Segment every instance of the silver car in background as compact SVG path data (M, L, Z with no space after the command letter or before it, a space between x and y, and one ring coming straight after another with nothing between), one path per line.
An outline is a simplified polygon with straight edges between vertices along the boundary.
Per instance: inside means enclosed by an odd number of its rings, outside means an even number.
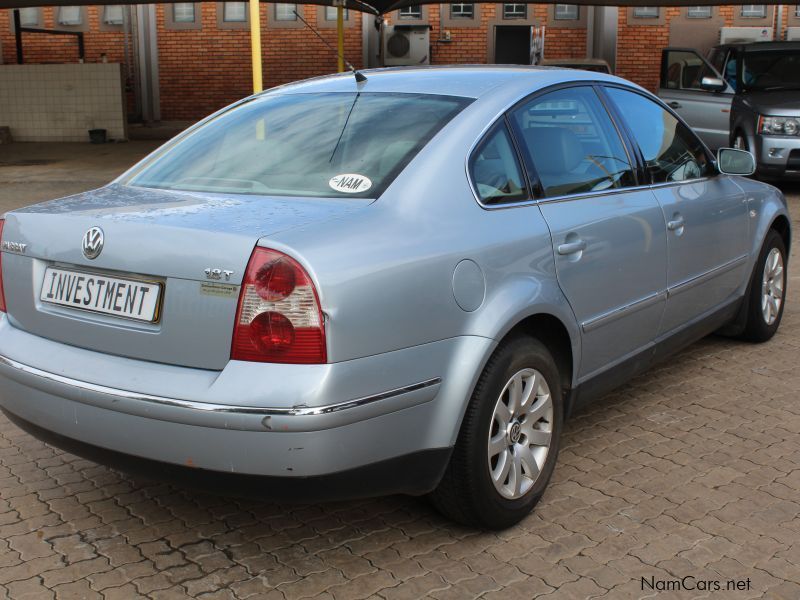
M366 71L366 82L344 74L280 87L224 109L172 141L105 188L9 212L2 223L2 288L0 322L0 406L17 425L57 446L128 470L154 470L169 478L223 479L226 493L236 481L255 483L265 498L309 500L395 493L428 494L444 514L469 525L502 529L522 519L541 497L554 468L565 417L685 345L717 329L754 341L767 341L779 327L784 304L790 229L785 200L775 188L727 173L750 174L754 161L749 153L725 148L715 158L680 119L647 91L610 75L563 69L455 67Z

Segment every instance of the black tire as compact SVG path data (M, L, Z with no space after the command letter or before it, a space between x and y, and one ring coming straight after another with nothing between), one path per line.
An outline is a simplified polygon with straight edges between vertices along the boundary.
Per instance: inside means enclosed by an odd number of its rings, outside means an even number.
M761 251L757 260L750 285L749 297L744 300L748 303L746 324L740 338L750 342L759 343L765 342L772 338L780 325L785 305L787 274L787 260L785 244L779 233L774 230L770 230L767 235ZM762 309L762 298L763 294L762 285L764 272L766 267L767 258L772 252L776 248L780 253L783 265L782 275L783 279L783 300L780 304L777 316L771 324L765 319Z
M564 416L562 392L558 368L551 354L539 340L528 336L517 336L501 344L490 359L479 379L466 411L452 457L441 482L430 496L435 506L441 513L453 520L468 526L497 530L512 526L528 515L542 496L554 469L557 457ZM494 427L494 410L500 396L512 376L524 369L534 369L543 375L549 389L552 402L552 428L549 448L538 476L529 490L518 499L507 499L496 489L489 472L490 460L487 455L490 428Z

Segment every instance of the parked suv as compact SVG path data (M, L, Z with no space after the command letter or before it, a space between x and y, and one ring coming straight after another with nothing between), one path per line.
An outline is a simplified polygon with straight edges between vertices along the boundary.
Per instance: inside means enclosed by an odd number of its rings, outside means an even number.
M752 151L757 161L757 175L767 179L800 179L800 42L761 42L745 44L727 44L713 47L707 60L692 48L668 48L663 51L659 96L684 119L713 150L728 145Z

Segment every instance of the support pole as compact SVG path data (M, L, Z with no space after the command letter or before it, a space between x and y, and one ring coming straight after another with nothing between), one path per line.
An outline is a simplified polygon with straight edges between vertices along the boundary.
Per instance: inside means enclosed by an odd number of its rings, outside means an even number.
M251 41L251 55L252 69L253 91L256 93L263 91L262 68L261 26L260 21L260 5L259 0L249 0L249 6Z
M344 62L344 2L339 1L336 6L337 10L337 29L338 51L338 72L345 72Z

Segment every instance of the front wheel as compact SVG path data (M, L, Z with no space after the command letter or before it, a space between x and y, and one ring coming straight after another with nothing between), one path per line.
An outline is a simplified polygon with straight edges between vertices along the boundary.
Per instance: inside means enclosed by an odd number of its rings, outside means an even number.
M546 347L534 337L520 336L504 343L497 349L481 375L466 412L451 461L439 486L432 494L433 503L443 514L463 524L492 529L502 529L515 524L530 512L541 497L554 470L563 422L562 393L558 368Z
M733 146L735 149L748 151L749 147L747 141L741 131L738 131L735 135L733 141Z
M772 338L779 327L783 314L787 275L786 270L786 249L782 237L774 230L770 230L766 238L757 262L752 282L750 286L750 295L748 299L748 311L745 329L741 337L746 340L754 342L764 342Z

